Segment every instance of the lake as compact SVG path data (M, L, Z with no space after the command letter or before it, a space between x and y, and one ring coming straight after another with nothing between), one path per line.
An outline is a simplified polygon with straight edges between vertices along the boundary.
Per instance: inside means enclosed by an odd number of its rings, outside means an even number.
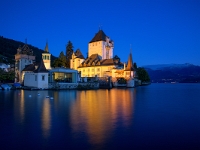
M62 90L58 91L48 90L33 91L23 90L0 91L0 149L138 149L200 149L200 84L153 84L134 88L114 88L110 90L105 89L93 90ZM46 98L47 95L51 98Z

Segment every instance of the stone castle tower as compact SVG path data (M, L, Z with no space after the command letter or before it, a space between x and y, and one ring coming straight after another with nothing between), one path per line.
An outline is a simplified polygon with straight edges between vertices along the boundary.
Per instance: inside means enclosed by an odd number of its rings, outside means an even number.
M93 54L97 54L101 56L101 59L109 59L113 58L113 54L114 42L107 36L106 35L103 31L104 30L99 30L98 34L97 32L96 34L90 42L89 41L88 48L88 57L89 57Z
M47 69L51 69L51 53L50 55L48 47L48 43L47 41L43 54L42 52L42 57L44 64L46 68Z
M25 65L33 64L33 63L35 60L35 56L33 56L33 51L29 48L27 44L26 44L22 47L20 46L17 50L17 54L15 56L15 82L19 82L22 83L23 79L24 78L22 74L22 70L27 66Z

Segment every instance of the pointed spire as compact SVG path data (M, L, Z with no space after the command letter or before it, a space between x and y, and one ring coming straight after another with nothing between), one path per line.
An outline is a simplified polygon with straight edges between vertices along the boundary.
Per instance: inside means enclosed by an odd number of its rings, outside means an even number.
M128 62L127 66L125 70L128 71L134 71L135 70L132 59L132 53L129 54Z
M43 59L41 59L40 64L39 63L38 68L33 72L35 73L44 72L48 72L48 71L45 66L44 63Z
M98 31L98 34L97 32L93 38L89 43L100 41L106 41L106 37L107 37L105 33L104 33L102 29Z
M44 51L45 53L49 53L48 45L48 41L47 40L46 45Z

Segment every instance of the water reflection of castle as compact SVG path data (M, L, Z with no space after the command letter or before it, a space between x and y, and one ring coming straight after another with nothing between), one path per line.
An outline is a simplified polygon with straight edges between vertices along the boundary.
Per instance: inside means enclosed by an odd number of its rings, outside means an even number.
M14 97L15 105L15 118L17 122L24 126L28 124L38 124L41 128L43 138L47 138L51 136L52 122L55 122L55 116L64 116L68 123L68 115L70 116L69 121L71 127L73 132L77 135L84 133L89 140L92 144L100 144L104 142L108 138L112 136L113 131L117 128L119 124L124 126L124 128L131 126L134 110L135 97L137 89L123 89L101 90L76 91L67 92L65 91L56 91L50 92L46 90L40 92L40 96L38 96L36 91L21 91L20 94L17 90ZM49 94L50 94L54 96L55 99L52 101L44 97ZM28 98L30 93L32 93L32 97ZM37 108L37 110L34 109Z
M38 112L40 120L39 124L40 122L41 124L42 134L44 138L48 138L50 136L51 124L52 117L51 116L51 107L50 100L45 97L47 94L48 96L48 91L42 91L40 97L38 96L36 91L26 91L22 90L19 92L20 91L15 91L14 95L14 102L15 108L14 106L15 112L15 117L18 123L19 123L24 126L29 123L32 124L35 122L34 117L31 115L30 114L30 112L34 112L36 115ZM37 106L38 108L37 110L33 110L34 107L29 107L32 106ZM29 96L30 92L31 93L33 94L31 98ZM35 101L30 101L30 99L35 99L33 100ZM29 114L31 117L30 119Z
M86 92L82 91L77 95L77 99L78 99L71 107L71 122L73 129L74 132L77 133L85 132L88 136L89 140L92 144L99 144L104 142L107 137L108 139L110 135L111 136L112 131L117 127L119 122L125 126L126 127L130 125L133 117L135 96L136 92L136 89L130 89L134 91L126 90L119 90L115 89L117 90L110 90L112 91L107 90L89 91Z

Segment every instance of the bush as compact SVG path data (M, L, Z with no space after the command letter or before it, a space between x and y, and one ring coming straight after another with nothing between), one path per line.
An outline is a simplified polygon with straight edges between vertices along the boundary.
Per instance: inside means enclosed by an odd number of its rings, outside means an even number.
M116 81L118 81L118 84L126 84L127 82L128 81L124 78L120 78Z

